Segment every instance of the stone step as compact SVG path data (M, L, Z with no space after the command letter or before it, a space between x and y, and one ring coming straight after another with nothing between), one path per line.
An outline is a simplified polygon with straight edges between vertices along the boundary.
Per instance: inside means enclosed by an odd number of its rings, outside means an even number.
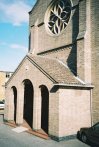
M47 134L42 130L35 131L30 128L28 124L24 121L23 125L20 126L27 127L29 129L25 132L27 132L38 137L48 140L50 139L48 135L49 134ZM15 128L16 126L17 128L17 126L14 121L10 121L8 122L4 122L5 124Z

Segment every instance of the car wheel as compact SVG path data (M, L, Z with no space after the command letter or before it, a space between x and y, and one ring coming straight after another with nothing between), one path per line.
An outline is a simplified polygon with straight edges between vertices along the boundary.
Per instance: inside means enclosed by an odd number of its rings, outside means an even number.
M81 139L85 144L87 141L87 137L85 133L82 133L81 138Z

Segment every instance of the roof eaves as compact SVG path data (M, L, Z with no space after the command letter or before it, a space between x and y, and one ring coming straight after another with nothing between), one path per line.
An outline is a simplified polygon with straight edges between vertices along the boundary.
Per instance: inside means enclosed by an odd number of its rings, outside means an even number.
M22 64L26 58L28 56L25 56L21 62L12 74L8 81L6 82L5 86L9 85L8 84L12 79L18 71Z
M54 83L54 86L58 86L69 87L75 87L84 88L88 88L93 89L94 87L94 85L88 84L84 84L72 83L65 83L67 84L63 83Z

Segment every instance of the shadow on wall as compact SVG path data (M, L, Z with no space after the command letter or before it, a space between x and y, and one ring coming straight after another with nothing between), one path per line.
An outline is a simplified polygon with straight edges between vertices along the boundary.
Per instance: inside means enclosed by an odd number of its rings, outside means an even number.
M48 121L49 115L49 92L46 86L43 85L39 87L41 90L41 100L42 98L41 103L41 127L48 135L48 123L49 119Z
M33 106L34 92L33 86L31 82L32 81L26 80L24 80L24 118L31 128L32 128L33 124Z
M76 77L77 75L77 37L79 33L79 5L77 5L74 7L75 11L72 17L72 45L73 43L71 51L67 60L67 64L71 71Z

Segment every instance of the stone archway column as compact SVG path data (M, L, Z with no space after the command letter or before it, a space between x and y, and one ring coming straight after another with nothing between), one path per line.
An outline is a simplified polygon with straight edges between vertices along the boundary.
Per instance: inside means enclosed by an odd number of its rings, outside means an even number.
M33 128L34 130L38 130L41 129L41 95L40 88L36 88L38 89L34 89L34 99L33 112Z
M6 95L5 102L5 107L4 114L4 118L6 121L10 121L14 120L14 99L13 90L11 88L7 87L6 86L6 90L5 97Z
M22 86L18 89L17 98L17 109L16 120L16 124L19 125L23 124L23 110L24 104L23 106L24 102L24 85L20 85Z

